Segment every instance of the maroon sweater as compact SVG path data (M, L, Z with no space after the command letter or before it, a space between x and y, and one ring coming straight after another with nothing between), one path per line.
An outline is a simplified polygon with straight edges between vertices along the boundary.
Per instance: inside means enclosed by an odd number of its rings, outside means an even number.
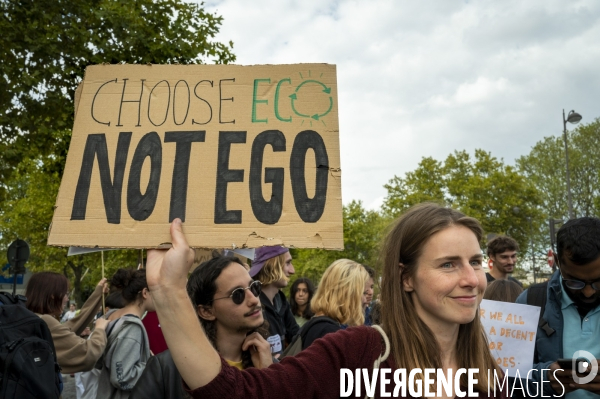
M265 369L257 369L253 368L242 371L230 366L222 359L221 371L214 380L207 385L192 391L184 385L193 398L202 399L235 399L268 399L291 398L315 399L340 397L340 369L347 368L354 374L355 369L368 369L371 376L374 361L383 351L382 338L378 331L371 327L359 326L329 334L318 340L294 357L287 357L280 362ZM392 392L395 386L392 373L387 375L390 380L387 391ZM381 364L380 368L394 368L393 361L389 359ZM376 399L380 397L379 377L375 392ZM360 393L361 399L366 395L364 381ZM350 397L355 398L357 392L353 391ZM487 398L487 392L479 397ZM499 399L505 395L497 395Z

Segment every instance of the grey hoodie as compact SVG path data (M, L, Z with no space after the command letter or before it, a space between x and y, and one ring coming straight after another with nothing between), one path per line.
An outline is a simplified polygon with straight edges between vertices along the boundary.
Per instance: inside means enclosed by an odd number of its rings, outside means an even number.
M107 328L108 342L103 356L100 360L102 364L102 369L99 379L98 385L97 398L126 399L144 370L147 361L151 356L147 334L142 322L137 316L126 315L111 322Z

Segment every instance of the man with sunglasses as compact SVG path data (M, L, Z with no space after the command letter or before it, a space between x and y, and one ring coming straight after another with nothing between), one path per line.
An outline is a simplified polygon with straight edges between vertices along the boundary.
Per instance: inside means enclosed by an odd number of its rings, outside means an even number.
M191 273L187 285L187 291L201 323L212 344L229 364L240 369L252 367L260 368L267 367L275 361L272 357L269 343L265 339L269 334L266 327L259 298L261 291L261 283L252 279L239 259L235 257L219 256L202 264ZM143 373L130 395L130 399L184 398L181 377L173 361L170 351L167 350L149 360Z
M589 383L580 384L581 378L590 375L593 364L589 364L588 370L575 379L572 370L559 366L557 360L578 357L575 352L586 351L596 359L586 359L590 363L600 359L600 218L584 217L569 221L561 227L557 234L557 259L558 270L545 285L546 298L537 333L534 360L534 368L539 371L531 373L530 388L531 395L537 390L531 384L546 381L542 386L546 395L561 395L564 389L566 398L600 398L600 376L596 376ZM518 297L517 303L528 304L527 295L537 287L533 286ZM540 373L544 368L551 371Z

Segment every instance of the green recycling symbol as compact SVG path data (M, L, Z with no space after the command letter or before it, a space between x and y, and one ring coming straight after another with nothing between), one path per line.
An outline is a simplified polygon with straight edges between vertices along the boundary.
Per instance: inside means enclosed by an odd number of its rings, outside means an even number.
M296 89L294 93L289 96L291 99L291 104L293 112L297 115L301 117L311 118L318 121L325 116L332 110L333 104L333 100L331 96L329 96L329 107L324 113L320 114L321 113L316 113L313 115L306 115L299 112L298 111L295 106L295 100L297 100L297 94L301 88L305 85L310 84L315 84L320 86L323 88L322 92L329 94L331 93L331 89L321 82L314 80L306 80L299 85Z

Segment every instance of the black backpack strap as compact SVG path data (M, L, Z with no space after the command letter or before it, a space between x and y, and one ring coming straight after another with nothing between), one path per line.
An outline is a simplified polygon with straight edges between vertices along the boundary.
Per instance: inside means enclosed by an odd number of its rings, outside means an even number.
M535 284L529 287L527 291L527 305L537 306L541 308L540 311L538 327L542 329L549 336L553 334L556 331L550 327L547 321L543 317L545 309L547 298L548 281L537 284Z
M0 305L7 305L20 304L25 305L26 301L26 297L22 295L12 295L11 293L5 292L0 292Z

